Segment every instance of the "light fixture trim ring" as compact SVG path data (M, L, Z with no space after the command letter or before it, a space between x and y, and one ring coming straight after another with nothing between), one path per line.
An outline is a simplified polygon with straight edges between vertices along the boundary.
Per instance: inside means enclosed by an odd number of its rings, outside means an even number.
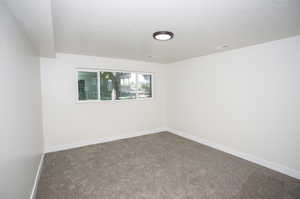
M155 40L162 41L166 41L170 40L174 37L174 33L170 31L157 31L153 33L153 37ZM163 39L161 38L160 40L159 36L170 36L168 37L167 37Z

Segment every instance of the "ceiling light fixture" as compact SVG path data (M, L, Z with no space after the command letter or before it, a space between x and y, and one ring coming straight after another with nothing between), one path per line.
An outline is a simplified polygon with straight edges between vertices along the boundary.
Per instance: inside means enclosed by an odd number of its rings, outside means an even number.
M173 33L169 31L158 31L154 33L153 34L153 38L160 41L166 41L172 39L174 37L174 33Z

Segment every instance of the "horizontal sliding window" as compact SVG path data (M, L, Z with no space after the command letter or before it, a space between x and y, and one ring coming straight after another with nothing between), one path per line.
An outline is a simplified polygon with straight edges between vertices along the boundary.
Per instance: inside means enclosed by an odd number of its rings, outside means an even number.
M146 73L135 72L101 71L86 71L82 70L77 71L78 87L78 101L96 100L107 101L122 100L126 100L148 98L152 98L152 74Z

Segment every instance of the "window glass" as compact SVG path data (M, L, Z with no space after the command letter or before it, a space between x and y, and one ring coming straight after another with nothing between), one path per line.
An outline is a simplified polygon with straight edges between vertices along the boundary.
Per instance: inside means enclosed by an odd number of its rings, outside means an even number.
M142 74L138 73L137 76L137 97L140 98L151 98L152 96L152 75L150 74Z
M135 99L136 97L136 74L134 73L122 72L100 72L100 85L101 89L100 92L101 96L101 100L118 100Z
M101 100L114 100L116 99L115 78L115 74L112 72L100 72L100 90Z
M116 75L116 99L121 100L131 99L135 99L136 97L136 75L135 73L117 72Z
M98 98L97 73L98 72L79 72L77 73L78 77L78 96L79 100L97 100Z

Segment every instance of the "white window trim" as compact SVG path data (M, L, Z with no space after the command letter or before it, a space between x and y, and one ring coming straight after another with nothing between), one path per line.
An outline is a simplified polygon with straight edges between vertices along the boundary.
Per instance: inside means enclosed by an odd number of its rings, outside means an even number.
M75 71L76 97L76 103L102 103L121 102L140 101L154 100L154 79L155 73L153 72L136 71L124 70L117 70L102 68L95 69L83 68L77 68ZM101 72L119 72L136 73L136 97L135 99L115 100L101 100L100 87L100 77L99 73ZM79 100L78 73L79 72L96 72L97 74L97 85L98 99L94 100ZM145 98L137 98L137 76L138 74L142 74L151 75L151 97Z

